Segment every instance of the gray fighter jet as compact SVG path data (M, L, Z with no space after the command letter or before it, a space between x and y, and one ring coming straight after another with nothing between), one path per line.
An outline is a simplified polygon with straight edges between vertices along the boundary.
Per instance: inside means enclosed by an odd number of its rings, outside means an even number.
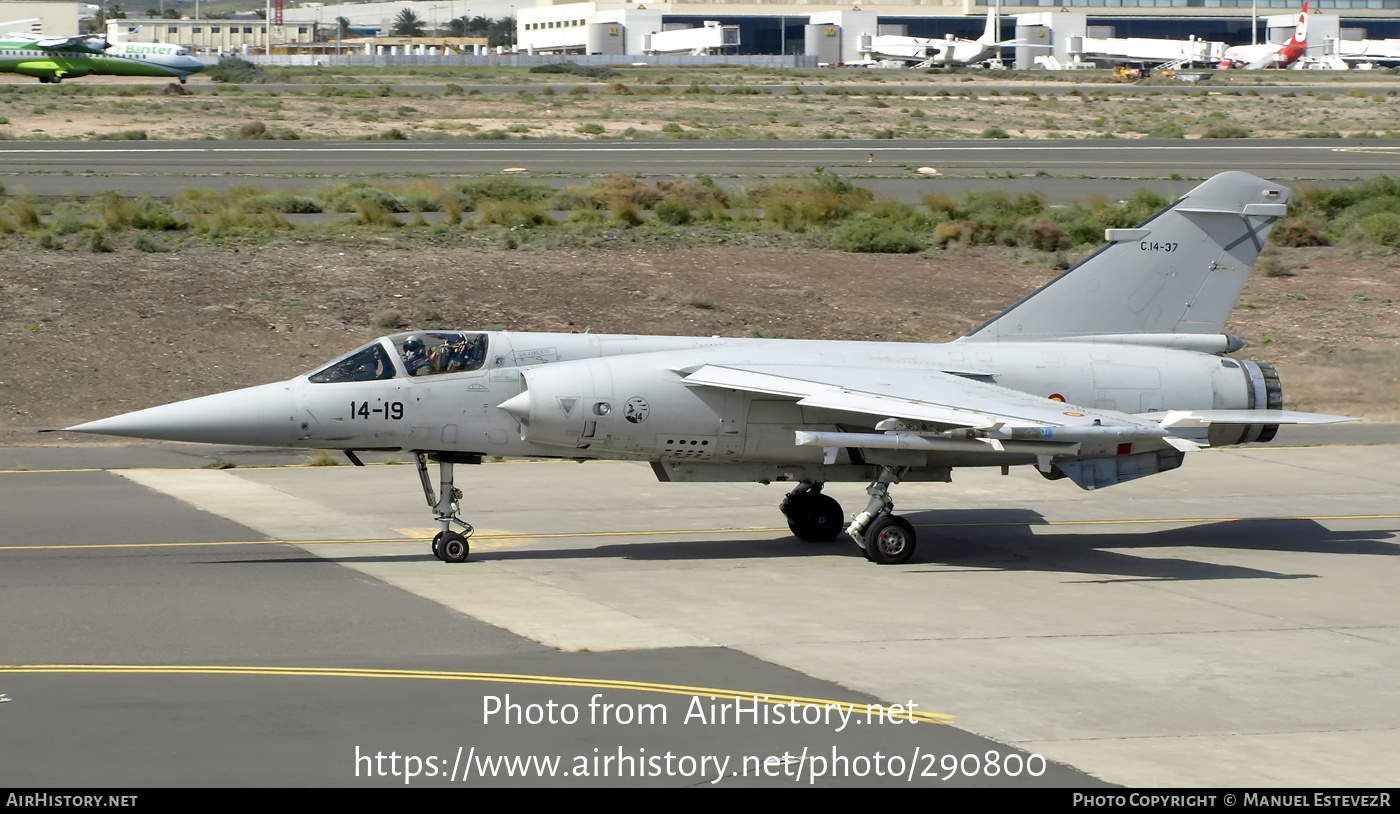
M1243 343L1220 332L1273 225L1285 212L1288 189L1248 174L1231 171L1211 178L1135 229L1108 229L1106 247L961 339L941 344L423 330L380 338L295 379L165 405L71 427L69 431L178 441L343 450L358 465L357 450L405 450L414 453L425 496L442 530L433 541L433 553L448 563L466 559L472 527L459 517L461 492L453 486L454 466L496 457L648 461L660 481L785 481L795 485L779 506L797 538L832 542L844 530L872 562L908 562L917 542L912 524L893 514L889 488L903 481L949 481L955 467L1025 465L1091 490L1178 468L1189 450L1271 440L1281 424L1335 422L1348 418L1284 411L1280 380L1272 364L1230 358ZM869 503L849 518L822 485L839 481L868 482ZM436 491L428 463L437 462Z

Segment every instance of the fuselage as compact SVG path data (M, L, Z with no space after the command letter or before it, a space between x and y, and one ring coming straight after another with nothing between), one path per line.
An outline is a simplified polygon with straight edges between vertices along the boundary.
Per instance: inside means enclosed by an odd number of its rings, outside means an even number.
M771 467L823 465L823 449L794 443L794 432L874 432L872 415L803 407L792 399L686 383L684 375L706 365L761 364L893 371L903 381L947 373L1082 407L1141 414L1170 410L1262 408L1247 364L1212 353L1110 342L1070 341L1024 343L960 341L930 344L496 332L423 332L381 338L311 372L287 381L158 407L84 425L82 431L196 442L360 450L372 449L453 452L484 456L679 461L692 465L739 464ZM922 455L915 465L942 467L1032 462L972 450ZM440 362L435 372L405 347L415 336L446 346L473 347L456 362ZM864 463L844 457L836 465Z
M1272 58L1257 67L1271 69L1285 68L1297 61L1305 52L1305 46L1289 43L1284 45L1266 44L1247 46L1235 46L1226 50L1219 67L1224 68L1246 68L1272 56Z

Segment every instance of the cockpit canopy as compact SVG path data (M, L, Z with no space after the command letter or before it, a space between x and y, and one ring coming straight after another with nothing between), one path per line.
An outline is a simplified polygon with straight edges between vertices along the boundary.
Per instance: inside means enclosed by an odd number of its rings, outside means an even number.
M337 359L308 375L312 383L364 382L404 377L421 377L478 370L485 365L489 341L489 334L439 331L422 331L395 335L378 339Z

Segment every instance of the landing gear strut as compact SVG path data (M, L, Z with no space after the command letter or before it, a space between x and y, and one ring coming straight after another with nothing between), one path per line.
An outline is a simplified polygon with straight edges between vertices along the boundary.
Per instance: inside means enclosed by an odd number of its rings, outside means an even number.
M481 460L479 456L443 453L434 456L439 466L439 491L435 494L427 468L427 454L415 451L416 465L426 500L442 530L432 540L432 551L435 557L445 562L456 563L464 561L469 553L469 539L473 532L473 527L458 516L463 493L453 486L453 468L456 463L479 464ZM461 528L461 533L452 529L454 523Z
M881 467L877 479L866 489L871 499L865 510L857 516L846 531L871 561L880 564L900 564L908 561L914 553L917 535L909 522L892 514L893 504L888 491L890 486L899 482L907 471L907 467Z
M803 482L785 496L779 507L787 519L789 527L793 534L804 541L825 543L834 541L841 533L844 516L840 504L834 499L822 493L823 483Z

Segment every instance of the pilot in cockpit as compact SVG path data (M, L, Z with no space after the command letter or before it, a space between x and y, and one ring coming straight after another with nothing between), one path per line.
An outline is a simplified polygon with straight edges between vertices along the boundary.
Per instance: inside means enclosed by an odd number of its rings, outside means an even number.
M403 344L403 361L410 376L426 375L433 372L431 361L422 338L415 335L405 340Z
M462 336L459 341L448 344L444 349L446 353L446 370L476 370L484 363L485 347L484 336L476 336Z

